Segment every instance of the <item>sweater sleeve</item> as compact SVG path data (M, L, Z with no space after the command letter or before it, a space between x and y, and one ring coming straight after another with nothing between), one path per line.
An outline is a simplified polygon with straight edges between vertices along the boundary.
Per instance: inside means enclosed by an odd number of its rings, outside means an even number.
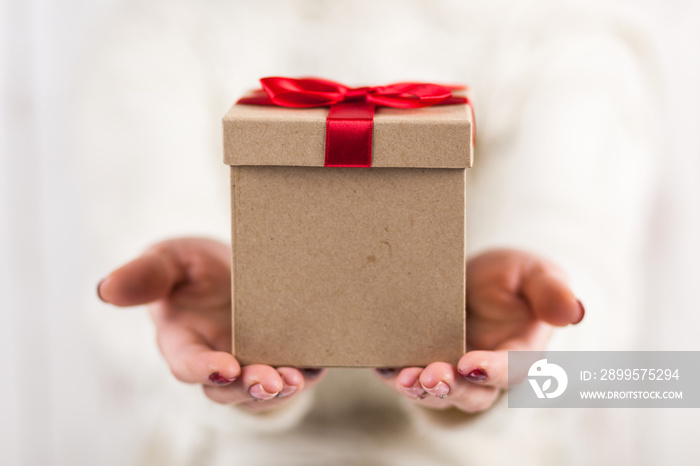
M586 320L579 326L557 330L549 348L553 350L611 350L634 349L635 312L639 312L641 281L640 268L647 237L649 208L654 188L653 170L657 139L658 112L652 73L648 69L652 57L642 28L623 16L576 11L558 11L536 16L526 24L512 24L492 57L492 69L474 89L477 120L477 144L474 167L468 175L468 242L471 255L495 247L518 248L536 253L559 264L567 272L571 287L587 308ZM489 411L471 416L454 410L431 411L412 405L408 407L418 427L462 458L472 442L483 442L480 449L493 455L474 464L498 464L498 440L516 436L524 457L547 436L558 437L545 420L557 415L556 410L519 410L507 408L505 395Z

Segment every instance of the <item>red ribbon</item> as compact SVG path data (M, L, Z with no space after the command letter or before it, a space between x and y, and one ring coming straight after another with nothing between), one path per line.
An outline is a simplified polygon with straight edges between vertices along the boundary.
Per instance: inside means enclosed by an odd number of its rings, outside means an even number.
M406 109L417 108L435 105L458 104L471 104L467 98L453 95L452 90L463 89L463 87L411 82L397 83L384 86L352 88L336 82L314 78L298 79L282 77L267 77L260 80L262 88L249 96L239 99L238 104L275 105L295 108L330 107L326 122L326 130L325 167L370 167L372 156L372 135L375 106L383 106Z

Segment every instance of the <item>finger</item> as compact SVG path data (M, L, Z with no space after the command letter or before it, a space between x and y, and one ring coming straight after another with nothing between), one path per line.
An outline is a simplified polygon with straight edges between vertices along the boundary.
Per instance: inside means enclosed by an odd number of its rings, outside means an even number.
M575 324L581 321L585 312L582 305L573 294L561 272L557 267L540 260L535 260L523 272L520 289L521 294L529 304L532 310L537 317L547 323L558 326L564 326L570 324Z
M446 398L448 394L454 395L456 386L455 381L455 371L454 366L443 362L436 362L428 365L422 372L419 380L421 385L425 391L434 396L440 398Z
M189 327L173 323L169 324L157 325L157 340L162 354L174 376L180 381L188 383L197 383L215 385L226 385L232 383L240 374L240 367L238 362L232 354L221 351L216 351L199 335Z
M282 389L275 398L264 401L243 401L238 405L251 411L256 412L273 409L277 406L286 402L287 399L299 393L304 390L311 388L321 380L327 371L321 368L298 369L294 368L283 367L276 370L281 374L284 385Z
M510 374L514 380L509 380L508 361L508 351L543 351L554 328L541 322L536 322L522 330L521 334L517 337L508 339L497 347L495 351L482 351L476 350L468 352L461 357L457 365L458 372L468 381L478 385L495 387L501 389L507 389L509 385L517 383L523 379L526 374Z
M401 392L410 398L419 398L424 397L425 390L420 385L419 378L423 368L415 367L409 367L401 370L396 378L396 388Z
M478 385L495 387L500 389L504 389L508 388L508 369L507 350L502 350L498 351L469 351L460 359L457 365L457 369L460 375L467 381Z
M175 262L159 254L147 254L128 263L115 270L98 285L98 296L104 301L119 306L131 306L149 303L168 296L175 283L184 279L184 272Z
M282 376L283 386L277 396L279 398L285 398L293 395L299 392L305 388L305 379L302 373L298 369L289 367L277 368L278 373Z
M126 264L113 272L98 285L98 296L104 301L120 306L129 306L149 303L166 297L177 300L180 305L190 305L195 304L200 307L211 307L223 305L230 301L230 266L229 247L216 241L200 238L182 238L159 243L151 247L140 257Z
M277 396L283 388L284 382L280 373L275 369L269 366L256 364L248 366L243 368L241 379L242 385L248 389L247 392L253 399L262 400L266 400L271 399Z
M205 394L213 401L223 404L239 404L252 401L268 401L277 397L284 387L284 382L280 373L275 369L266 365L251 365L242 367L240 376L236 381L226 387L206 385L203 387Z
M454 406L465 412L477 412L487 409L497 398L499 391L496 387L482 386L469 383L458 373L455 366L442 362L435 362L427 366L420 375L420 384L435 402L441 401L441 407Z
M374 372L386 386L413 401L418 402L427 407L439 409L443 409L449 407L449 403L430 395L420 383L420 374L424 369L417 367L403 369L395 368L380 368L374 369Z

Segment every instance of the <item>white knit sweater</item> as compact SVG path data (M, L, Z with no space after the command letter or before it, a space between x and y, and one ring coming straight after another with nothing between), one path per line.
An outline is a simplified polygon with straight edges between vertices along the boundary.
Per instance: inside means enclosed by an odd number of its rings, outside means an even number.
M473 253L495 246L517 247L539 253L560 264L569 273L573 289L587 306L585 324L557 332L551 349L635 349L635 311L643 296L639 276L657 146L652 54L643 27L627 12L616 8L559 2L397 1L307 1L205 2L164 0L130 5L108 17L90 47L78 92L82 103L77 135L93 210L89 214L94 251L107 267L125 261L149 243L168 236L203 234L228 240L228 170L221 162L220 118L239 95L268 75L321 76L357 85L410 80L468 83L472 89L478 128L475 164L469 175L469 248ZM410 465L439 464L590 464L600 448L599 463L624 464L634 452L621 437L612 444L610 436L630 428L633 418L614 411L538 410L507 409L504 396L489 412L471 416L454 411L430 412L399 399L365 370L333 370L314 392L304 393L280 411L254 416L232 407L213 405L197 389L174 382L158 357L145 313L101 313L91 316L110 373L108 380L148 380L134 389L142 409L134 414L134 449L125 457L139 465L304 464Z

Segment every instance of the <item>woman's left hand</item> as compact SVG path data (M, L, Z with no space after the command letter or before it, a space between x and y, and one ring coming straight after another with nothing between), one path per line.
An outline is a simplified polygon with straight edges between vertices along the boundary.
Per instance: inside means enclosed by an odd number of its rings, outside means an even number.
M495 402L501 390L508 388L508 351L543 351L555 327L580 323L585 310L568 286L562 270L549 261L525 252L514 250L492 250L479 255L470 260L467 267L467 342L469 350L461 358L456 366L443 362L434 362L424 368L418 367L376 369L375 371L386 384L400 393L424 406L439 409L454 407L470 413L486 410Z

